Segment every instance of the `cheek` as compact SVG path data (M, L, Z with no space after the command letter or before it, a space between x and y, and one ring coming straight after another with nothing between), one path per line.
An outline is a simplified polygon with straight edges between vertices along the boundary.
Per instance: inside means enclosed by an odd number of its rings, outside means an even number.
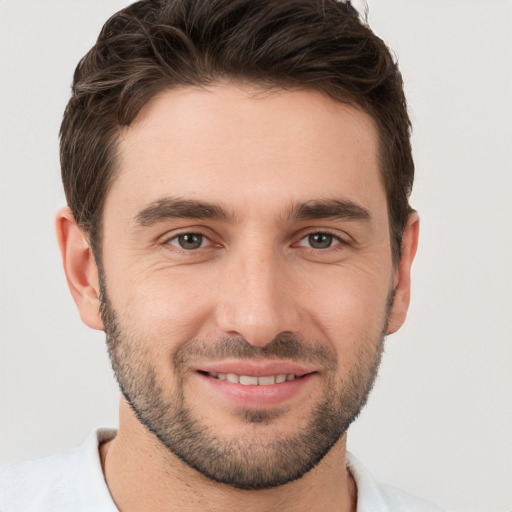
M209 315L211 302L207 289L190 277L177 274L170 275L165 272L149 272L144 274L140 274L130 282L126 281L119 287L111 298L119 315L121 323L132 337L146 340L156 355L167 356L184 343L202 334L201 329Z
M370 339L379 339L384 326L390 278L387 272L368 266L362 268L353 266L349 268L331 268L323 275L316 276L314 283L306 283L304 295L308 297L306 306L313 321L324 337L329 340L336 349L342 348L349 350L364 341Z

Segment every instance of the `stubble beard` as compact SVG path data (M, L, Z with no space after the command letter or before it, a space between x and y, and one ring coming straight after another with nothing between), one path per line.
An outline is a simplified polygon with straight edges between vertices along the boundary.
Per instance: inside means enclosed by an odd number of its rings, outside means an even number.
M166 448L189 466L211 480L244 490L265 489L282 485L300 478L321 462L326 455L357 417L364 406L375 381L383 352L385 330L393 295L388 298L384 325L374 339L361 340L354 360L340 383L336 381L337 371L336 354L321 345L312 345L292 335L279 336L263 347L255 347L243 339L225 338L211 342L192 340L178 348L172 358L175 376L175 389L171 397L164 389L148 349L151 345L126 333L118 322L118 316L102 286L102 314L110 360L122 393L138 419ZM271 426L279 423L280 410L242 410L243 421L249 424L246 434L227 439L210 427L187 402L184 383L187 363L197 357L220 359L227 357L277 359L313 361L325 368L322 395L309 414L309 420L294 433L271 436L251 427L261 424Z

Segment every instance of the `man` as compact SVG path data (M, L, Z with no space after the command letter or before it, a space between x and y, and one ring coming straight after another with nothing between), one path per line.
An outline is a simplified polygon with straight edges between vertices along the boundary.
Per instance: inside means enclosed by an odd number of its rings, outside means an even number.
M57 214L57 232L68 284L83 321L94 329L105 330L110 358L122 392L118 432L99 430L80 448L62 455L8 467L1 472L0 510L152 510L434 511L438 508L374 481L346 448L347 429L365 404L377 373L385 336L401 328L409 305L410 271L418 242L418 217L408 204L413 177L409 122L400 74L385 45L363 24L350 4L325 0L172 0L138 2L114 15L104 27L95 46L79 64L61 129L62 176L69 205Z

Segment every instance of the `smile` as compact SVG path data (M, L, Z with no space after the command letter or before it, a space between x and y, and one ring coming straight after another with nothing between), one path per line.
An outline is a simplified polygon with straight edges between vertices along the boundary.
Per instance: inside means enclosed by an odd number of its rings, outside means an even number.
M293 400L298 400L307 388L311 393L312 387L319 377L319 372L314 368L307 368L301 365L282 361L259 363L244 361L227 361L214 363L208 368L196 368L194 373L201 388L200 394L205 395L209 404L219 403L239 409L257 410L281 407Z
M283 383L287 381L292 381L299 377L294 374L282 374L262 376L255 376L239 375L232 373L224 373L208 372L207 375L214 378L227 381L231 383L237 383L249 386L263 386Z

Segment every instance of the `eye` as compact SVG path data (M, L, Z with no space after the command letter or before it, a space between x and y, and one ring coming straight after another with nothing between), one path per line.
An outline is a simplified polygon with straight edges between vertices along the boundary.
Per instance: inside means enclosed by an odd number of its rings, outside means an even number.
M309 247L315 249L328 249L336 245L340 244L340 239L333 234L321 232L313 233L306 236L299 241L298 245L304 247Z
M208 240L204 235L197 233L182 233L177 235L170 239L168 243L175 246L185 250L193 250L198 249L203 247L207 244Z

